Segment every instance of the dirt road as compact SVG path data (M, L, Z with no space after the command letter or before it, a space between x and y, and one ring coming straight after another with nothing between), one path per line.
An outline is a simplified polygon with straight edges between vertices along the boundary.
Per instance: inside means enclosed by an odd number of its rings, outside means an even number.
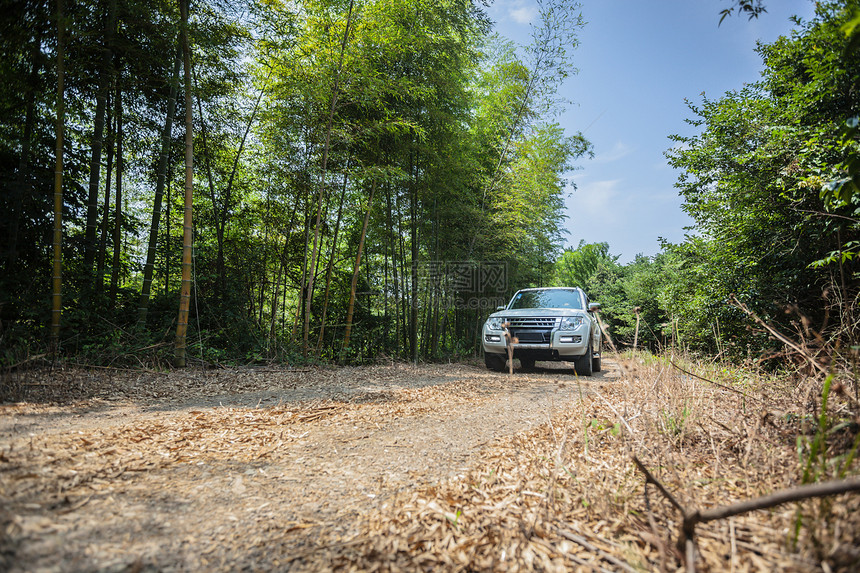
M589 385L605 383L618 374L611 363L582 385L571 369L549 368L511 376L490 373L476 365L393 365L358 368L294 370L276 368L177 372L74 371L46 373L29 381L35 389L65 389L84 398L64 405L9 404L0 408L0 569L15 571L99 571L270 570L298 564L320 544L348 540L367 516L386 512L417 490L470 471L483 450L543 423L588 392Z

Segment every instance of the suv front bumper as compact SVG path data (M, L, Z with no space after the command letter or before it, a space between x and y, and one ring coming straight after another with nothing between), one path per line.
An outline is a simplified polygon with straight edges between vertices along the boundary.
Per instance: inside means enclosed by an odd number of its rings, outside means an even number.
M513 331L513 334L528 341L513 343L513 358L528 358L536 360L574 360L584 355L588 352L590 334L588 325L584 324L573 330L565 330L553 329L543 337L549 339L544 342L533 342L528 330ZM504 330L490 330L485 324L482 333L482 344L485 353L502 355L507 356L507 344Z

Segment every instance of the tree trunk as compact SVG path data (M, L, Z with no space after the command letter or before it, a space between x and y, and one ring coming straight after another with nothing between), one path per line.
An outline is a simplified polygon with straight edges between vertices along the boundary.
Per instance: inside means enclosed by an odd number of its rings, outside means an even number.
M349 345L352 327L352 321L357 287L357 283L360 270L360 266L372 205L377 183L374 179L372 184L366 212L363 223L351 284L350 295L347 312L344 340L341 352L341 363L345 360L347 350Z
M411 309L410 332L410 348L412 361L417 364L419 355L418 338L418 255L417 210L418 197L416 176L415 173L415 162L412 153L410 153L410 174L412 178L411 185L410 218L411 262Z
M393 289L393 310L395 331L394 334L394 349L395 357L400 357L400 315L399 311L400 307L400 287L398 274L397 241L394 237L399 237L399 233L395 234L395 228L392 215L392 207L391 190L390 185L387 188L387 200L389 239L391 253ZM398 213L398 231L400 218Z
M264 84L257 97L252 113L245 130L234 160L227 184L223 194L220 206L216 198L206 135L206 131L201 99L198 91L196 98L199 115L201 119L201 134L203 142L204 156L213 211L217 242L216 263L217 280L216 285L216 297L222 295L226 285L226 271L224 255L224 241L226 225L232 198L233 183L240 159L249 134L257 115L262 98L265 92L266 87ZM196 88L196 75L194 81Z
M111 191L110 187L112 180L114 153L114 144L115 136L114 119L110 111L110 96L108 102L107 122L108 124L108 146L107 150L104 201L102 216L100 236L98 248L96 278L95 286L98 292L102 292L103 288L105 263L107 246L107 239L109 227L110 199Z
M239 148L236 153L228 181L222 206L220 221L218 221L216 228L218 235L218 249L217 258L218 278L222 291L225 286L226 280L226 272L224 258L224 236L232 195L233 185L239 162L242 154L249 134L257 115L261 101L267 87L268 77L259 93L252 114L245 129Z
M321 354L321 350L324 336L325 326L329 297L332 273L336 255L337 243L342 216L344 199L347 186L348 176L346 172L344 173L342 190L335 228L332 240L332 245L330 258L326 273L326 281L323 305L320 327L315 356L319 358Z
M439 299L440 295L438 287L434 286L433 305L433 313L431 334L430 353L431 358L437 358L438 356L440 329L439 323L440 305Z
M260 331L263 331L264 317L265 295L268 279L268 264L269 226L271 203L270 197L267 191L266 204L266 212L263 217L264 223L264 235L262 245L262 260L260 266L259 307L260 305L258 322ZM272 313L276 308L276 300L272 301Z
M283 298L281 304L282 322L281 327L282 331L286 331L286 321L288 317L286 306L288 267L287 269L288 262L287 258L292 231L299 208L299 204L301 200L301 196L297 193L289 221L285 229L284 245L279 258L279 277L283 272L284 280L284 286L282 294ZM292 337L295 338L296 334L296 324L294 324ZM273 320L272 332L274 333L275 329ZM300 283L304 284L304 277ZM301 307L301 303L297 306Z
M25 122L22 137L22 145L15 185L13 189L12 210L9 228L7 258L8 263L7 271L11 271L12 267L17 261L18 254L17 247L19 224L23 210L23 199L28 187L32 185L32 178L30 168L30 159L33 134L35 123L35 102L40 72L41 44L41 33L38 33L32 47L32 59L29 83L25 108Z
M166 193L165 222L164 244L163 248L164 254L164 267L163 271L164 275L164 295L166 296L169 291L170 267L170 251L171 247L170 234L171 224L172 202L171 192L172 188L172 177L170 165L168 161Z
M186 367L186 342L188 319L190 304L192 257L192 224L193 188L193 138L192 91L190 52L188 33L188 0L179 0L181 15L181 37L184 65L185 107L186 112L185 123L185 193L183 227L183 245L180 298L176 335L175 358L176 367Z
M216 228L216 235L219 246L223 240L223 235L219 230L220 212L216 196L214 180L212 173L210 154L208 148L207 128L201 100L199 92L196 88L196 75L192 68L192 79L196 92L195 97L198 109L200 129L200 136L202 147L203 164L205 168L210 200L212 205L214 225ZM215 292L216 298L221 298L222 294L220 280L216 280L215 287ZM220 277L220 271L217 276Z
M303 330L303 341L302 346L303 356L307 359L311 310L313 294L313 288L320 237L322 200L325 192L325 185L327 166L334 112L338 97L340 76L342 69L345 52L350 30L354 0L350 0L346 24L342 41L337 72L333 83L325 136L321 170L321 180L318 194L316 220L314 230L314 238L305 295L305 312Z
M59 350L59 339L62 309L61 279L62 275L62 216L63 196L62 192L63 172L64 125L65 115L64 88L64 57L65 43L64 32L65 25L64 0L57 0L57 27L58 31L57 44L57 108L54 195L53 257L52 290L52 312L50 336L51 340L51 353L56 356Z
M504 146L499 156L498 161L490 179L489 188L485 185L483 188L483 194L480 204L481 218L478 223L479 226L483 225L484 220L483 216L486 210L487 195L494 190L499 179L499 175L506 156L516 133L519 124L524 117L527 105L538 80L538 71L545 55L542 50L538 56L537 60L534 64L535 70L530 71L529 79L524 96L510 126ZM480 229L476 229L470 240L466 260L471 260L473 255L477 239L482 234Z
M397 198L398 226L398 239L401 283L400 292L400 308L401 332L401 340L397 343L402 345L405 355L411 356L409 344L408 309L409 309L407 288L406 255L403 222L400 216L400 194L398 191Z
M103 145L103 137L107 103L107 94L110 88L111 65L113 60L112 44L116 25L116 10L117 0L108 0L101 65L96 96L96 106L90 167L86 222L84 267L87 274L92 273L97 248L96 239L98 220L98 195Z
M110 307L115 308L118 290L121 259L122 233L122 178L124 166L123 159L123 118L120 81L118 77L115 101L115 109L117 126L116 131L116 171L115 208L113 254L111 274L110 297Z
M297 341L298 335L298 329L303 313L306 308L304 304L305 298L305 289L307 288L309 267L309 254L306 247L303 254L302 265L301 288L301 296L296 308L292 332L292 339ZM310 213L311 207L309 200L310 190L307 190L307 194L304 215L304 244L308 245L310 234Z
M383 285L383 323L384 327L383 334L384 339L383 344L383 352L387 355L390 351L390 307L389 294L390 288L389 273L391 249L392 245L390 229L391 229L391 221L390 184L386 183L386 219L388 226L388 231L385 235L386 239L383 249L383 274L384 278Z
M276 323L279 310L280 296L280 291L284 270L284 262L282 257L276 255L277 261L277 271L275 280L273 281L272 306L269 323L269 333L267 345L271 345L272 340L276 338ZM275 238L272 243L277 243L277 228L275 231ZM269 220L270 214L267 207L266 219Z
M165 187L173 121L176 110L176 101L178 89L178 79L181 62L181 55L177 52L167 105L166 116L161 141L161 148L157 170L155 191L147 253L146 261L144 267L143 280L138 311L138 323L139 327L145 327L153 277L163 196Z

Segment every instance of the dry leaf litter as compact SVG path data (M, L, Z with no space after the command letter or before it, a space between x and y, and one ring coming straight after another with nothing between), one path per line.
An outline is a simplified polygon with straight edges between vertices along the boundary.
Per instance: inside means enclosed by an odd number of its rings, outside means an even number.
M750 388L742 395L682 374L660 361L604 361L605 371L586 380L556 366L510 376L489 373L474 365L389 365L359 368L294 370L273 368L159 373L73 370L26 374L33 400L0 407L0 569L12 571L201 571L274 570L437 571L676 571L684 567L675 545L681 516L652 486L646 499L643 478L630 460L635 453L687 508L706 508L742 500L798 484L802 470L791 416L770 413L802 401L790 392L765 401ZM698 571L855 571L860 563L858 496L847 495L783 506L697 527ZM75 402L56 401L59 395L77 397ZM793 534L798 517L803 521L796 540Z

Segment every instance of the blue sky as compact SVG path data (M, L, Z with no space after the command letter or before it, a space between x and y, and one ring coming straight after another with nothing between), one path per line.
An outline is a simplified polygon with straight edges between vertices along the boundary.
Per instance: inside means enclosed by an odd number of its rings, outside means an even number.
M579 33L580 45L572 55L579 73L567 79L561 94L574 102L559 120L570 134L581 130L594 146L594 159L581 158L569 179L577 186L567 199L567 245L576 246L580 240L609 243L611 252L626 264L638 254L653 255L660 251L659 236L676 243L682 241L691 221L681 208L682 201L674 185L679 174L667 164L664 153L672 144L668 135L694 133L684 120L692 117L684 98L700 104L703 92L713 99L759 79L763 64L755 50L757 40L768 43L793 30L792 14L808 20L814 13L814 3L808 0L769 0L766 4L768 12L756 20L733 16L719 24L719 12L732 4L727 0L582 0L582 12L587 26ZM530 42L530 24L538 17L534 0L495 0L489 11L499 33L521 44Z

